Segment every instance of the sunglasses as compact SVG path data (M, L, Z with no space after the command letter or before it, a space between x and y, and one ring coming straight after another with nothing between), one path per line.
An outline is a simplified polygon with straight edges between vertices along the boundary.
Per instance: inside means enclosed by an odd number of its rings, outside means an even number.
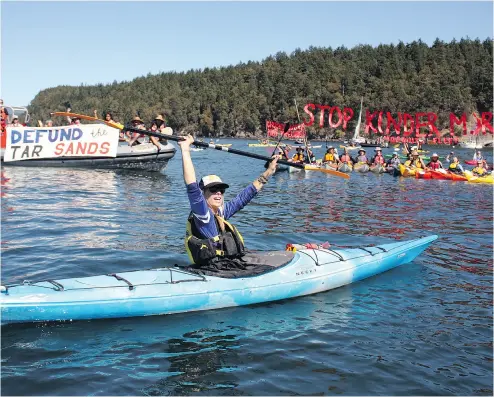
M220 192L222 194L226 193L225 192L225 188L221 187L212 187L207 189L209 190L209 191L214 194L218 192Z

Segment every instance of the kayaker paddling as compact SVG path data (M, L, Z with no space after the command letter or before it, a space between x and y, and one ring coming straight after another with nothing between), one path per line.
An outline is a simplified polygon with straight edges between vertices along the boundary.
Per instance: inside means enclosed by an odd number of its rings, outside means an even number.
M459 162L459 161L458 157L454 156L448 168L449 171L456 174L462 175L464 174L464 170L462 166Z
M230 269L236 267L240 268L244 265L237 263L246 254L242 236L235 227L226 220L230 218L251 201L268 181L269 177L276 171L277 163L277 156L270 162L268 168L252 183L245 188L232 200L226 203L224 201L224 194L229 185L225 183L217 175L208 175L204 177L197 184L195 172L190 153L190 145L195 141L191 135L187 135L184 140L179 142L182 153L183 174L191 209L187 222L185 245L189 258L195 267L220 269L225 266Z

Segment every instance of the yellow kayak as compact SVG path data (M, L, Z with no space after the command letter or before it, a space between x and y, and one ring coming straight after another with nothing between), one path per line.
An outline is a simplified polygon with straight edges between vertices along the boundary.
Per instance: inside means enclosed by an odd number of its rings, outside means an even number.
M399 164L399 169L402 176L407 177L414 177L416 173L416 169L407 167L402 164Z
M480 177L475 175L470 171L465 169L464 174L467 179L469 183L479 183L494 184L494 181L492 173L482 177Z

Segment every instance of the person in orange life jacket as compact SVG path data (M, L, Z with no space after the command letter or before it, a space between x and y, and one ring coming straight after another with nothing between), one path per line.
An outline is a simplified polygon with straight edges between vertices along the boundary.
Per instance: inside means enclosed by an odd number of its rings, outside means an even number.
M426 167L433 170L442 169L444 168L442 164L439 160L439 157L437 153L433 153L431 157L431 160L426 165Z
M410 158L406 161L405 161L404 165L408 167L413 168L426 169L425 165L423 161L420 157L417 151L413 151L411 154L411 160Z
M487 171L484 167L484 161L480 160L477 161L477 165L472 171L472 173L477 176L484 176L489 173Z
M379 147L377 147L374 149L376 153L374 157L373 157L371 161L371 165L379 165L377 164L383 165L385 164L385 160L382 154L382 149Z
M300 163L304 162L305 158L305 157L303 153L303 148L301 147L297 147L296 152L297 153L293 155L292 160L294 162Z
M448 168L449 171L458 174L463 174L464 172L462 165L459 162L458 157L454 156Z
M368 163L368 160L366 156L366 152L364 149L360 149L358 152L358 156L355 158L354 163Z
M343 149L343 154L341 155L339 160L340 162L345 163L349 165L353 165L353 161L346 148Z
M131 139L129 141L129 146L130 146L134 145L137 141L137 144L147 143L148 141L148 136L137 132L129 131L131 135ZM139 116L135 116L131 121L131 126L138 129L145 130L144 122L143 122Z
M340 161L336 155L335 153L335 149L333 146L329 146L322 160L322 164L327 164L332 167L336 169Z
M255 180L245 188L232 200L225 203L224 194L229 185L225 183L216 175L208 175L204 177L197 183L193 164L190 153L190 145L195 141L191 135L187 135L184 140L178 142L182 153L182 163L185 182L191 210L188 218L185 245L190 259L197 266L206 265L219 260L241 258L244 254L245 250L242 237L235 227L226 221L238 212L254 198L271 176L276 171L278 156L274 156L266 170Z

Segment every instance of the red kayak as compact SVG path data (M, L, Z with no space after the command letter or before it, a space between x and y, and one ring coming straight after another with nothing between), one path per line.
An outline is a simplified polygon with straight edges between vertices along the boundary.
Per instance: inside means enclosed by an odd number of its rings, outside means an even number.
M465 164L470 165L477 165L477 161L475 160L464 160ZM488 165L487 168L487 170L492 170L493 168L493 166L492 165Z
M441 172L443 171L434 170L430 170L431 178L434 179L444 180L463 181L467 181L467 179L465 176L457 174L447 171Z

